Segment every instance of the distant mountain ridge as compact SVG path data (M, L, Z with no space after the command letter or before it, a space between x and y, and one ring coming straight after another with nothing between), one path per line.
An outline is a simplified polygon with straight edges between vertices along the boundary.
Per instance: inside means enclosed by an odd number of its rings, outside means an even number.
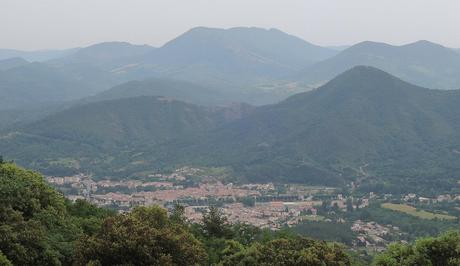
M449 48L433 43L426 41L422 41L400 46L395 46L383 43L379 43L366 41L356 44L332 57L303 70L298 77L301 81L310 84L321 84L326 82L345 70L357 65L367 65L376 67L388 72L398 77L420 86L436 89L456 89L460 88L460 54L456 53Z
M0 60L0 71L4 71L13 68L23 66L29 63L29 62L22 58L18 57L14 57L12 58L11 58Z
M93 93L97 89L84 81L68 73L43 63L34 62L36 63L26 63L0 72L0 110L13 109L29 109L35 107L43 106L77 99Z
M282 79L306 66L335 54L334 50L317 46L275 29L268 30L257 28L234 28L226 30L198 27L185 33L161 47L157 48L146 45L135 45L124 42L105 42L78 49L67 50L50 57L46 62L32 65L16 65L23 68L14 70L23 73L24 77L5 73L0 76L0 97L10 99L8 104L3 105L0 109L20 109L30 104L35 106L34 99L42 104L67 101L91 96L132 80L174 79L197 84L213 90L205 94L197 92L203 99L195 102L208 104L210 99L215 99L214 104L231 101L243 101L253 104L263 104L276 102L305 88L294 86L285 86L290 82ZM60 77L56 84L49 82L52 78L48 75ZM178 96L177 91L170 94ZM36 75L40 70L43 75ZM13 53L17 56L25 54ZM40 95L34 94L40 90Z
M254 83L258 80L270 79L270 77L281 77L296 70L322 60L335 54L334 50L314 45L303 40L275 29L266 30L259 28L237 28L223 29L199 27L192 29L167 43L163 46L147 55L144 61L145 65L160 66L159 74L168 77L192 80L196 74L202 73L203 82L216 82L216 80L207 80L203 78L209 76L214 79L222 79L229 83L236 83L235 79L240 79L240 83L250 82Z
M220 92L210 88L184 81L165 79L148 79L143 81L131 81L119 85L88 98L82 100L82 102L93 102L145 96L162 96L194 104L211 106L216 105L223 105L231 103L231 100L224 100L226 97Z
M81 48L73 48L69 49L55 50L51 49L47 50L28 51L24 51L12 49L0 49L0 60L12 58L19 57L31 62L42 62L67 56L79 50Z

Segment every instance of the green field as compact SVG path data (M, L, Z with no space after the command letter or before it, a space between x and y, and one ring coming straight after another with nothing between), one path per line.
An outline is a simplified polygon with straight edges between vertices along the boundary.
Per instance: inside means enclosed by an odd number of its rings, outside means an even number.
M441 214L437 214L429 212L422 210L418 210L414 207L404 204L382 203L381 207L388 209L405 213L422 219L435 219L435 218L447 220L451 220L456 218L456 217L449 215Z
M324 216L318 215L306 215L301 217L301 219L304 221L322 221L326 218Z

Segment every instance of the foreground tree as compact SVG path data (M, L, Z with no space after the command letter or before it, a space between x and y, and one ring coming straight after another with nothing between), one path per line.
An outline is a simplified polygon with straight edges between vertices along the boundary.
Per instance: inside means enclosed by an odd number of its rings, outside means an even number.
M227 217L224 216L220 209L214 206L211 206L208 212L203 215L203 221L202 219L203 226L203 230L208 237L221 238L228 238L232 236L231 226L228 222Z
M351 265L350 259L341 246L337 244L329 244L323 241L319 241L306 238L297 237L290 239L278 239L270 241L264 244L256 243L245 249L240 246L233 245L228 248L226 256L222 260L222 265L239 265L243 266L256 265L289 265L334 266L342 266ZM231 251L235 251L232 255Z
M422 238L416 241L416 243L412 245L394 244L388 247L387 251L375 258L374 265L379 266L391 266L395 265L408 266L426 265L433 266L456 266L460 265L460 231L449 231L437 237Z
M83 238L78 242L75 257L77 265L85 265L89 263L95 265L193 265L203 263L206 259L206 254L200 242L195 239L181 224L174 223L168 218L166 210L155 206L153 207L138 207L128 214L122 214L112 217L106 219L101 228L94 236L87 236Z
M79 228L70 223L67 215L63 196L54 190L45 183L42 176L36 173L22 169L10 163L1 163L0 168L0 248L5 258L15 265L54 265L69 264L72 256L72 244L82 233Z

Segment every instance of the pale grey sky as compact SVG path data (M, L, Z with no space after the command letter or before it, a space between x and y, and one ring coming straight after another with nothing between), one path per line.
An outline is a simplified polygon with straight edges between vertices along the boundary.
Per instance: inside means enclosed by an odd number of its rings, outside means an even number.
M319 45L335 45L352 44L365 40L379 41L395 44L402 44L424 39L452 47L460 47L460 1L456 0L0 0L0 48L12 48L29 50L51 48L67 48L88 45L104 41L127 41L132 43L159 46L194 26L202 26L228 28L238 26L254 26L266 28L277 28Z

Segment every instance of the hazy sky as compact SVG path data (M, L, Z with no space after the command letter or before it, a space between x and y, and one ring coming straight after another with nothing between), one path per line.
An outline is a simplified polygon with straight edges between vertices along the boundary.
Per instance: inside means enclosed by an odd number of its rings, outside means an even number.
M396 44L401 44L426 39L448 46L460 48L460 1L456 0L180 0L17 0L0 0L0 47L22 49L67 48L87 45L99 42L116 40L158 46L191 28L197 26L219 27L226 28L238 26L254 26L266 28L277 28L319 45L336 45L351 44L365 40L381 41Z

